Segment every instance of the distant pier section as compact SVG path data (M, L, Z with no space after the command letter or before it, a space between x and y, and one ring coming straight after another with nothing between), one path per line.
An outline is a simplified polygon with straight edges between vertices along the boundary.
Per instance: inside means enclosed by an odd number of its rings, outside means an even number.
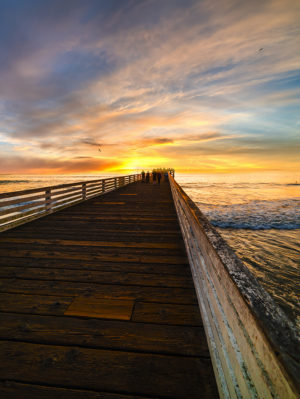
M138 174L0 194L0 371L0 397L7 398L117 399L176 398L299 398L299 337L283 313L175 180L173 172L163 172L160 181L147 180Z

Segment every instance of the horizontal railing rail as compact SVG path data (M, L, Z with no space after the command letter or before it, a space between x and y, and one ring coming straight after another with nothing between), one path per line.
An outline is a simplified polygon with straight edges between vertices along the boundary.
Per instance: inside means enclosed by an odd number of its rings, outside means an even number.
M103 194L142 179L140 174L129 175L102 179L78 182L25 190L0 194L0 232L53 212Z
M172 193L190 264L196 291L205 329L217 382L221 398L273 398L299 398L299 340L296 329L286 316L247 268L209 222L194 203L170 175L169 176Z

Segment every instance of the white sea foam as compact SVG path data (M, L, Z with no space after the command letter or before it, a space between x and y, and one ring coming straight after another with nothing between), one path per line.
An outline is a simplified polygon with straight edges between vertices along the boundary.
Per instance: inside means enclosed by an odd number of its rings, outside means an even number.
M193 175L187 176L180 175L177 180L189 196L195 201L199 208L208 218L257 278L278 304L286 313L292 322L296 322L300 330L300 312L297 292L299 276L300 253L299 249L300 227L300 184L292 183L296 176L288 176L283 182L277 181L272 175L267 181L261 181L262 176L197 176Z
M214 204L209 204L201 202L197 202L197 204L201 210L205 213L213 225L222 228L247 229L257 230L280 229L285 229L289 230L294 229L300 229L300 200L294 199L287 200L275 200L273 201L257 200L239 204L218 205Z

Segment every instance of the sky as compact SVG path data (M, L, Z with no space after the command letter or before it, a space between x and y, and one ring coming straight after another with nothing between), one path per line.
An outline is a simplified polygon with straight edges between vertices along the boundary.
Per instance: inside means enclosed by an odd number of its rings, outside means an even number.
M249 1L217 0L0 0L0 173L36 173L40 174L95 173L165 167L171 167L181 172L225 173L251 171L300 171L300 2L296 0L253 0Z

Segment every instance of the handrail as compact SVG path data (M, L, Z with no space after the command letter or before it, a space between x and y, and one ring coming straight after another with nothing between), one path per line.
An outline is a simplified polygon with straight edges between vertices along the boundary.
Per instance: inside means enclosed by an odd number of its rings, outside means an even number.
M101 179L77 182L45 187L5 193L0 193L0 232L16 226L57 211L69 206L73 205L114 190L123 186L141 179L141 174L130 175Z
M290 398L299 398L299 339L295 328L289 321L286 316L247 268L209 222L194 203L169 174L171 189L192 272L195 287L206 333L219 391L221 398Z

